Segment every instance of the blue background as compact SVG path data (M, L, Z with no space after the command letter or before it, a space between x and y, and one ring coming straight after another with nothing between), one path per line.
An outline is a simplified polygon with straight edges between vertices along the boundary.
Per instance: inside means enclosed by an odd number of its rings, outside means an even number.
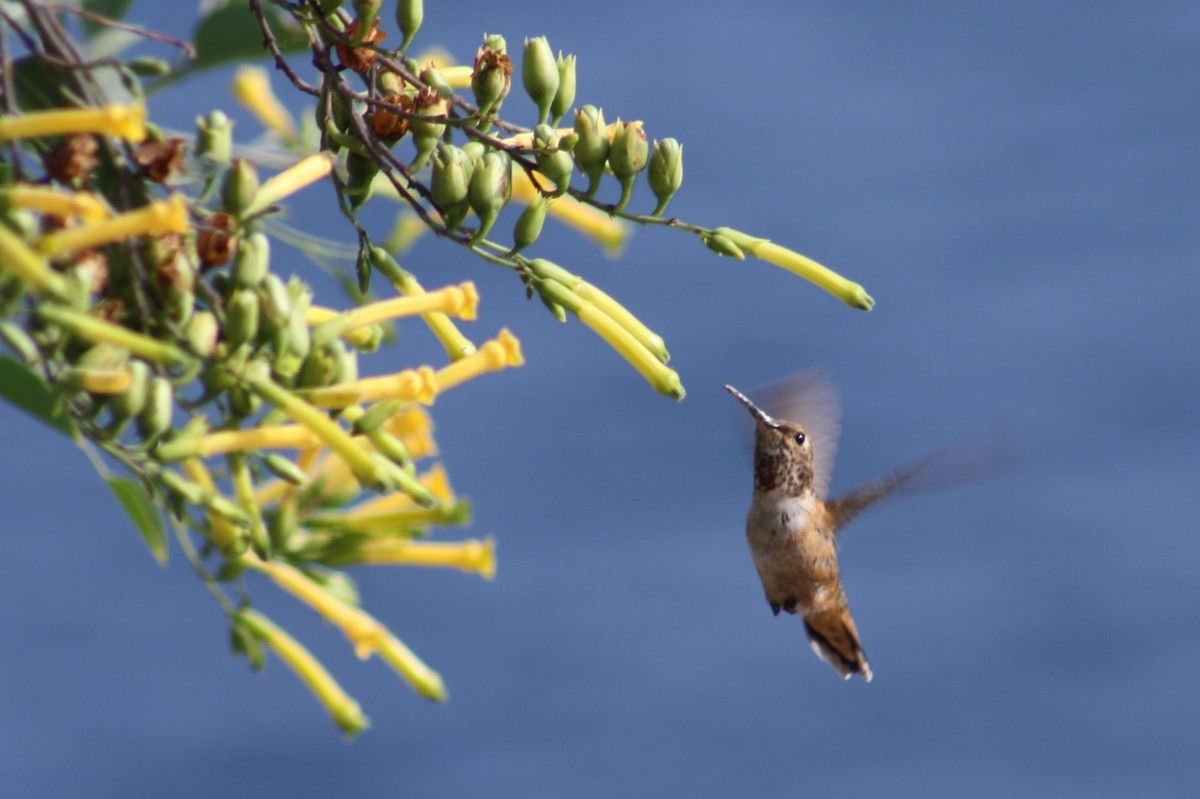
M864 283L879 305L865 315L765 262L716 259L686 234L639 230L622 260L609 261L572 231L549 231L537 250L606 288L665 336L690 395L678 406L659 396L585 327L556 324L510 275L429 239L404 261L430 286L473 277L484 295L476 341L507 325L523 340L529 364L446 394L435 407L440 443L456 487L476 503L472 534L497 536L501 563L495 583L455 572L359 571L365 604L446 676L453 697L445 707L423 703L379 661L357 662L337 632L259 581L255 601L316 651L363 704L374 727L346 744L297 680L276 661L260 676L227 652L224 617L178 555L161 571L84 459L67 441L0 407L5 556L0 565L0 779L14 796L727 796L863 795L1182 796L1200 784L1195 747L1200 724L1197 484L1200 129L1200 9L1193 3L632 3L514 2L430 4L419 44L439 43L469 60L483 31L504 33L513 47L533 34L579 56L579 99L685 142L687 179L670 212L703 225L731 225L794 247ZM842 682L810 653L798 620L770 616L742 540L749 485L749 423L720 384L753 385L815 364L828 367L843 390L845 415L835 492L1002 418L1019 434L1027 467L986 483L889 504L857 521L842 549L843 572L876 680ZM207 107L230 107L227 70L153 102L154 119L184 128ZM372 373L439 359L425 328L408 324L402 348L363 360ZM345 239L327 195L313 191L296 209L306 227ZM184 36L188 18L140 6L134 17ZM528 120L528 101L512 100L511 117ZM329 281L310 275L332 303Z

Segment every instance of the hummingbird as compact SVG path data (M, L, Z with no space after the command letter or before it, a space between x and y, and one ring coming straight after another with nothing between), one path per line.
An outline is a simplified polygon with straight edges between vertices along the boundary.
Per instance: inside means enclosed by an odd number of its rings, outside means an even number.
M846 679L858 673L869 683L873 677L840 576L836 541L841 530L860 513L906 484L940 453L866 483L832 500L828 496L840 427L840 406L836 390L821 371L808 371L771 385L764 392L764 405L773 412L766 412L730 384L723 387L747 409L755 421L754 490L746 522L746 538L771 611L802 615L812 650Z

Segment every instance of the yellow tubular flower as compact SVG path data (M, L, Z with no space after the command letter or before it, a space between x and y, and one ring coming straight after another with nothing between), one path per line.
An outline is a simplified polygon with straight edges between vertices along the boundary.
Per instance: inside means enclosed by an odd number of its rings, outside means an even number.
M398 492L369 500L354 507L351 512L357 515L379 514L416 507L416 502L406 494ZM455 501L455 496L444 467L440 463L417 478L421 484L428 488L441 505L452 505Z
M475 345L460 332L455 324L445 313L430 312L422 315L424 321L441 343L452 361L456 361L474 353L476 349ZM418 297L427 294L412 274L405 273L403 280L394 284L399 291L407 297Z
M29 247L21 238L5 225L0 225L0 273L9 272L46 293L60 297L66 295L68 288L66 278L52 270L47 260Z
M608 255L615 256L622 251L632 232L632 227L624 221L609 215L592 206L580 202L568 194L552 200L547 213L564 224L575 229L600 244ZM524 170L516 170L513 175L512 194L513 200L527 205L538 191Z
M435 384L439 393L484 373L522 365L524 361L519 341L508 329L502 329L496 339L484 343L475 354L442 368L435 374Z
M816 284L853 307L869 311L874 306L874 302L863 286L847 279L819 263L794 251L766 240L759 240L754 244L741 247L756 257L782 267Z
M65 253L94 248L135 236L156 235L167 233L184 233L190 230L189 211L186 199L182 194L174 194L166 200L153 202L142 208L131 211L94 223L61 230L47 235L40 242L39 249L46 257L52 257Z
M333 168L334 156L327 152L321 152L306 158L261 184L255 198L243 212L242 217L253 216L303 188L328 176Z
M378 652L381 658L406 679L419 694L433 701L442 702L448 698L443 679L439 674L431 669L405 645L400 640L389 634L379 643Z
M147 137L145 105L139 102L129 105L115 105L98 108L55 109L11 116L0 117L0 141L51 136L78 133L93 133L121 138L137 144Z
M323 440L306 427L297 424L266 426L241 430L231 430L219 431L206 435L200 439L196 454L201 457L206 457L233 452L249 452L268 449L306 449L321 446Z
M471 80L473 71L473 67L464 65L456 66L438 66L439 70L447 82L452 88L459 89L471 88Z
M232 89L236 100L261 122L264 126L278 135L286 142L293 143L298 140L296 125L290 114L272 91L268 72L260 67L245 66L239 69L234 78Z
M377 651L388 634L386 627L365 612L335 597L296 568L278 561L264 561L252 552L247 552L243 557L244 564L270 577L278 586L309 606L342 631L354 646L357 658L365 659Z
M325 408L339 408L355 404L372 402L384 399L395 399L432 404L439 390L433 370L427 366L414 369L409 369L389 375L367 378L308 391L307 397L315 406Z
M49 188L20 184L4 189L0 189L0 206L24 209L70 219L75 218L85 223L94 223L110 217L110 212L106 204L90 192L64 192Z
M238 553L245 545L245 537L241 528L221 515L210 511L207 515L209 521L213 542L222 553ZM183 470L193 482L211 494L220 496L216 485L203 461L198 458L187 458L182 461Z
M317 659L304 647L290 635L261 614L249 607L238 611L238 619L286 663L309 688L330 714L339 728L351 736L367 728L370 722L362 712L358 702L348 695Z
M355 563L367 565L404 565L455 568L471 573L476 573L491 581L495 575L495 543L492 537L484 539L470 539L460 542L420 541L389 539L375 539L363 542L351 555Z
M466 321L473 321L477 315L479 295L473 282L468 281L456 286L451 286L419 295L399 297L372 303L348 311L345 315L351 321L348 326L352 329L403 317L421 314L434 313L456 316Z
M606 314L589 302L581 302L577 314L579 319L599 335L641 373L644 378L659 392L677 401L684 398L685 392L678 375L674 370L664 364L641 344L636 338Z

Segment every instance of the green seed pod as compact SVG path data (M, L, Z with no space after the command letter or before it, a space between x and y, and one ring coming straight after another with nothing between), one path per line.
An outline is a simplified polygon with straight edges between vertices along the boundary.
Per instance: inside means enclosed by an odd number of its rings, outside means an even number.
M286 346L283 350L288 354L300 360L304 360L309 354L311 349L311 331L307 319L308 310L311 304L312 294L302 282L294 278L289 285L289 293L292 303L292 310L286 325Z
M559 125L574 103L576 94L576 57L573 53L565 56L560 52L556 61L556 67L559 74L559 84L550 108L554 126Z
M371 184L379 169L375 161L354 151L348 151L346 165L348 175L346 186L346 192L349 196L352 208L357 209L369 198L371 191Z
M499 213L511 195L511 175L512 163L510 157L502 151L493 151L486 154L471 176L468 194L469 205L479 218L481 224L472 239L479 240L489 232Z
M423 21L423 0L397 0L395 14L395 20L403 38L398 50L406 52Z
M149 442L157 439L171 428L174 409L174 391L171 382L165 377L158 376L151 379L146 400L137 418L137 427L144 440Z
M226 304L226 312L225 339L231 348L236 348L253 342L257 338L259 330L260 302L258 294L250 289L240 288L234 290Z
M234 285L241 288L255 288L261 283L269 272L270 260L270 243L268 238L263 232L256 232L241 239L238 248L231 271L232 280Z
M496 113L510 90L513 67L511 59L506 53L506 43L502 36L494 35L485 35L484 44L477 52L472 75L471 86L480 115L485 118Z
M535 140L540 147L535 155L538 170L555 184L555 188L550 195L555 197L562 196L569 188L571 174L574 168L574 161L570 152L560 147L558 137L549 126L539 125L535 132Z
M523 211L514 228L514 246L509 255L515 254L535 242L540 235L544 224L545 216L551 202L549 198L539 194L532 199L528 207Z
M316 388L331 385L338 370L338 360L340 351L335 340L323 346L312 349L304 361L296 380L297 386L303 388Z
M621 185L622 191L620 199L614 208L614 213L622 212L630 200L637 175L647 166L649 149L648 141L641 122L636 121L629 123L618 122L608 159L609 166Z
M215 316L211 311L203 310L196 312L185 327L185 337L190 350L194 353L205 358L212 357L217 348L219 337L219 327Z
M589 178L587 193L588 198L594 196L604 172L610 149L607 127L601 110L591 105L586 105L576 112L574 131L578 139L572 153L581 172Z
M212 112L206 117L197 117L197 137L196 152L198 156L204 156L215 163L226 164L230 162L232 155L232 136L233 122L222 112L218 110Z
M648 167L647 178L650 186L659 203L652 215L657 216L662 214L670 200L681 186L683 178L682 145L675 138L667 138L660 141L655 141L653 150Z
M246 208L250 206L257 194L260 182L257 171L253 164L242 158L235 158L226 172L222 181L221 192L224 209L234 217L239 219Z
M129 388L124 392L111 398L109 407L115 419L123 420L138 416L146 406L150 391L151 373L148 365L145 361L134 359L129 362L127 366L132 378Z
M539 114L539 124L546 124L549 120L550 110L560 85L560 76L553 53L545 36L525 39L522 63L522 79L525 90L538 108Z

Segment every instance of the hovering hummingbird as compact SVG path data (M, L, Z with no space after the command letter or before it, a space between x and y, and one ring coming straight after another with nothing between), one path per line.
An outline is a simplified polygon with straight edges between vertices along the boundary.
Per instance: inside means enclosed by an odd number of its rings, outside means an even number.
M840 408L836 390L820 371L809 371L781 381L764 390L764 411L730 384L723 387L746 407L756 422L753 498L747 515L746 536L771 611L802 615L813 651L846 679L858 673L869 683L873 674L851 613L840 576L836 544L839 531L861 512L903 486L943 453L938 453L861 486L835 499L827 499L840 427Z

